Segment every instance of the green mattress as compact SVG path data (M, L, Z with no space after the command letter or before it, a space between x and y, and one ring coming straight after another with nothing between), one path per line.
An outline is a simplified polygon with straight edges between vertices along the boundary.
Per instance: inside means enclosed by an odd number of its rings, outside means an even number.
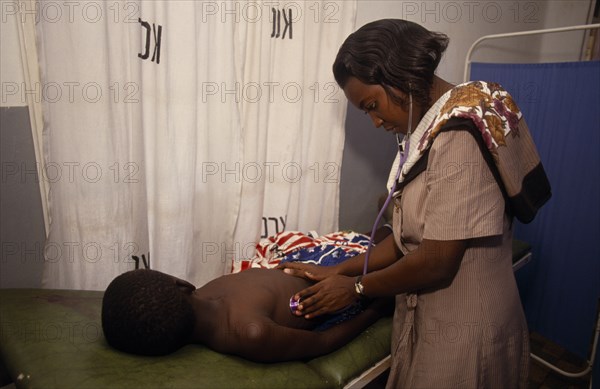
M328 355L305 362L292 362L269 364L254 363L237 357L217 353L201 345L189 345L168 356L162 357L140 357L119 352L109 347L103 337L100 319L102 292L86 291L30 289L0 289L0 355L6 371L18 388L103 388L340 388L390 354L391 318L383 318L343 348Z

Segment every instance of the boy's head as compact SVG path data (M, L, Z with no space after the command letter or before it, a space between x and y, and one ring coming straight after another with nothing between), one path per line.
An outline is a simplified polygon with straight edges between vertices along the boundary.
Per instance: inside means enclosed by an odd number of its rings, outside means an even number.
M195 323L194 311L188 296L195 290L193 285L169 275L153 270L141 269L127 272L116 277L109 285L104 294L102 305L102 326L106 340L112 346L122 351L145 355L163 355L173 352L184 345L189 339L193 331Z

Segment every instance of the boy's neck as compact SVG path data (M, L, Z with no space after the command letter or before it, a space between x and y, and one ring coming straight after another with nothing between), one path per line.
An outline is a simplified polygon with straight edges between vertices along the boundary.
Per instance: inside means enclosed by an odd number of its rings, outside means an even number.
M208 299L195 293L191 297L191 302L195 317L195 326L190 341L192 343L205 343L207 338L208 339L212 338L215 331L215 326L218 325L217 320L217 313L220 303L219 299Z

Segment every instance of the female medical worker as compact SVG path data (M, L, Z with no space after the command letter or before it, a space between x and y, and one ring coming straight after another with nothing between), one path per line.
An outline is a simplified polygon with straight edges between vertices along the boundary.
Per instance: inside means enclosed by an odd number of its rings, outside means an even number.
M505 193L522 190L519 196L529 196L527 185L520 185L532 166L540 165L538 156L521 113L509 94L496 83L471 82L455 86L434 75L449 39L409 21L386 19L367 24L348 37L339 50L333 69L336 80L352 105L368 114L376 127L394 134L404 134L399 155L390 174L396 184L390 192L394 202L393 234L370 250L368 262L363 254L334 267L326 268L290 263L281 266L285 272L317 281L294 296L300 302L296 312L308 319L337 311L361 298L396 295L392 345L392 362L388 388L442 388L458 387L513 388L526 386L529 366L528 331L512 269L512 213ZM540 181L547 180L542 168L539 176ZM496 168L501 174L495 178L492 173Z

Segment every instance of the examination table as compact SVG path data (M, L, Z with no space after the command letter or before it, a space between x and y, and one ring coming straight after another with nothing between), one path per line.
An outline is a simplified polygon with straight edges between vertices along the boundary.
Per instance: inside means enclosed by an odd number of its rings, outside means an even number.
M107 345L102 334L100 315L103 292L88 291L37 289L2 289L0 293L0 354L6 372L19 388L121 388L307 388L320 388L361 387L380 374L389 366L389 354L392 318L381 319L344 347L332 353L309 361L266 364L254 363L234 356L219 354L201 345L188 345L173 354L162 357L141 357L118 352ZM513 250L513 263L520 264L530 253L529 245L516 241Z
M2 358L8 372L17 387L46 388L173 388L333 388L344 386L383 359L389 354L391 327L391 318L382 318L342 349L307 362L292 362L269 364L254 363L237 357L217 353L201 345L188 345L173 354L163 357L140 357L119 352L109 347L103 338L100 319L102 292L34 289L0 289L1 344L0 349Z

